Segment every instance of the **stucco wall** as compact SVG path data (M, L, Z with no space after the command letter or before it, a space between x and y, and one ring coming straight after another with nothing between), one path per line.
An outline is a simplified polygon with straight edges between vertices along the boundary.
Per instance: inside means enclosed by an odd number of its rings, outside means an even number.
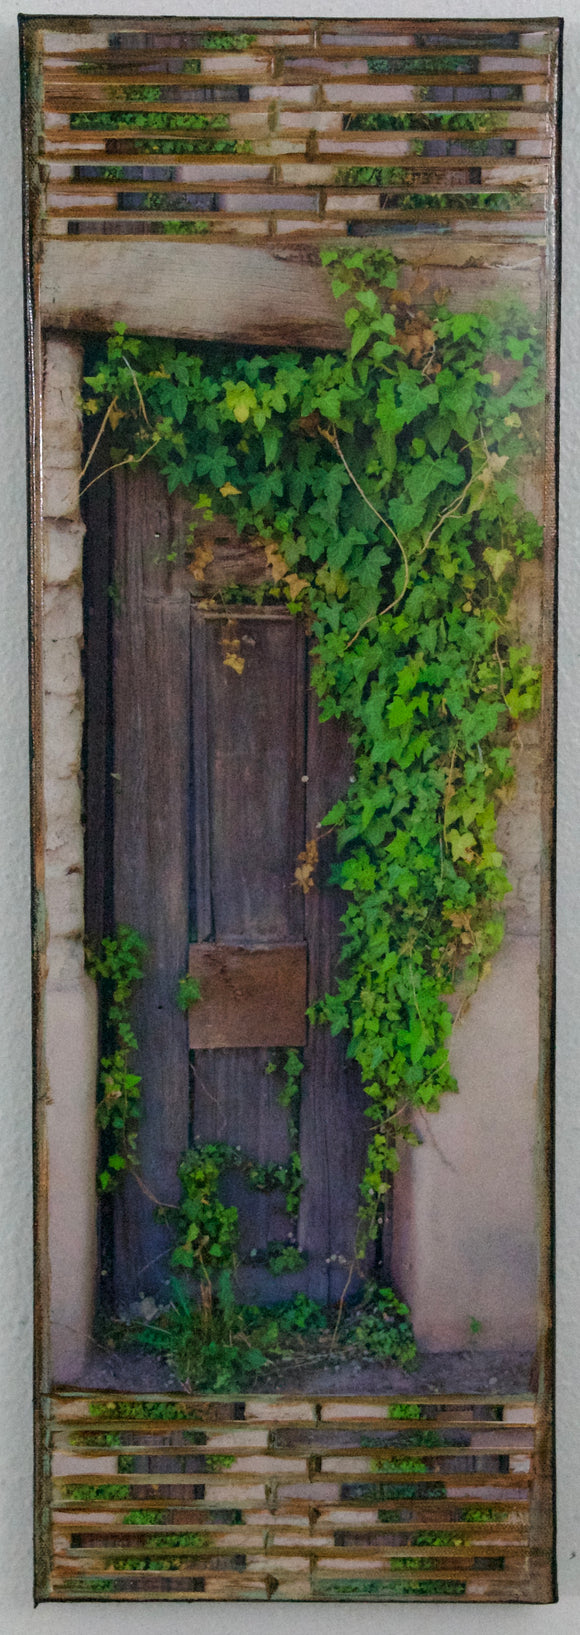
M515 789L498 816L498 836L512 890L505 900L505 938L488 974L465 1009L459 993L451 1005L455 1018L449 1056L460 1094L444 1096L439 1113L416 1119L421 1146L405 1151L394 1191L394 1276L410 1304L419 1345L431 1350L516 1347L534 1349L538 1340L541 1159L542 1131L538 1079L540 1068L540 1013L541 779L548 774L542 760L540 719L520 724L514 736ZM513 630L538 653L542 604L542 564L523 564L513 607ZM526 497L537 513L541 514L541 473L538 482ZM470 1327L472 1318L482 1327L475 1335Z

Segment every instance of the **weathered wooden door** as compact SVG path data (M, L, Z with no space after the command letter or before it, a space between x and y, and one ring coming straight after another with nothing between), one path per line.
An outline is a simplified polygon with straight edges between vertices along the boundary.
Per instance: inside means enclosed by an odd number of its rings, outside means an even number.
M287 1160L289 1153L288 1115L279 1102L280 1077L266 1071L275 1047L292 1046L304 1052L298 1139L304 1179L298 1222L288 1217L283 1193L250 1191L237 1171L224 1179L224 1197L238 1206L240 1225L239 1293L245 1298L273 1301L302 1288L317 1299L338 1298L352 1260L357 1197L365 1144L364 1100L356 1069L346 1063L344 1041L306 1023L305 1007L332 985L337 956L342 894L326 884L332 859L332 836L321 841L315 888L305 895L293 877L298 855L348 781L351 757L345 731L336 723L319 724L317 700L309 685L308 645L303 623L278 606L201 606L191 572L166 561L176 537L183 537L183 509L168 500L161 480L145 470L136 475L117 473L110 501L114 592L112 659L114 920L139 928L151 950L135 1016L143 1090L140 1178L127 1177L115 1209L114 1275L117 1300L122 1306L142 1293L163 1294L169 1274L168 1233L154 1220L155 1200L174 1204L180 1195L175 1168L188 1143L225 1142L261 1162ZM220 522L221 538L214 542L213 584L264 578L264 569ZM303 1271L275 1277L263 1263L268 1244L291 1236L307 1254ZM185 1019L176 1005L177 983L189 967L200 980L202 998ZM233 651L244 667L226 662Z

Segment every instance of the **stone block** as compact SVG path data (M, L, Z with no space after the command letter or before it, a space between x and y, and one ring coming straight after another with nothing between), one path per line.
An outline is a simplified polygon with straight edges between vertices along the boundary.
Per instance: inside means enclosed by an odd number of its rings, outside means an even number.
M78 637L59 639L45 639L43 646L43 683L46 692L55 693L65 696L81 695L82 681L80 662L80 646Z
M83 523L49 522L45 526L43 534L43 575L45 584L66 584L73 578L82 575L82 552L85 529Z
M72 937L51 935L48 947L47 960L47 989L70 992L82 988L85 977L84 949L80 937Z
M82 935L84 923L83 914L83 882L81 873L73 873L60 878L47 878L45 882L45 896L49 935L54 936L65 936Z
M51 776L47 770L44 783L44 795L46 830L46 845L48 850L60 846L73 829L80 825L81 817L81 793L79 780L68 776L63 777Z
M79 498L79 485L76 464L74 469L62 469L52 466L44 468L42 490L44 516L52 518L61 517L76 518L78 514Z
M63 778L77 773L79 769L82 740L82 716L78 704L70 698L51 693L45 695L43 708L45 765L49 766L53 776Z
M82 873L84 858L83 838L82 831L77 824L66 829L62 828L57 844L46 845L45 878L62 878L65 874Z
M46 642L82 636L83 624L82 591L79 585L70 585L65 587L57 586L48 586L45 592L44 603L43 631Z
M79 421L78 396L82 378L83 349L80 343L68 338L48 336L45 347L44 390L44 413L51 412L60 400L61 412L73 412Z

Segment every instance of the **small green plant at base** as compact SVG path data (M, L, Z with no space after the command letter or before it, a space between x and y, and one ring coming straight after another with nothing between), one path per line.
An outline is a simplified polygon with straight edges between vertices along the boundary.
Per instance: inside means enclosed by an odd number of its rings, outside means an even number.
M318 1304L303 1293L297 1293L292 1300L282 1305L278 1310L278 1319L281 1327L289 1332L313 1333L322 1331L327 1325L327 1319L324 1312Z
M345 116L344 129L352 130L396 131L418 129L431 131L436 135L441 133L480 132L488 134L504 126L506 117L498 111L490 112L478 109L473 111L455 112L417 107L413 112L386 112L375 110Z
M70 1446L92 1448L119 1448L122 1440L120 1432L110 1433L98 1433L87 1431L82 1431L70 1434Z
M394 1293L390 1288L369 1285L357 1314L353 1329L354 1338L374 1357L391 1361L407 1368L413 1365L416 1359L417 1351L410 1319L410 1310Z
M440 1533L424 1531L415 1535L413 1541L415 1547L425 1547L442 1548L448 1546L455 1548L462 1547L466 1542L465 1537L459 1537L452 1532L444 1532Z
M133 1420L174 1421L189 1417L190 1411L187 1405L160 1399L156 1401L140 1400L129 1400L93 1399L89 1404L90 1417Z
M157 102L161 100L161 88L154 85L147 84L141 85L109 86L108 96L114 101L125 103L140 102Z
M237 53L246 51L255 41L256 34L242 33L209 33L202 38L201 45L202 50L210 52L215 51L233 52Z
M233 1467L235 1463L235 1456L227 1454L210 1454L205 1456L205 1469L209 1472L215 1474L229 1469Z
M267 1247L266 1260L265 1264L268 1270L276 1276L299 1271L303 1268L306 1262L306 1256L297 1246L291 1243L275 1242L270 1242Z
M393 1593L399 1596L419 1596L434 1597L461 1596L466 1593L466 1584L452 1580L441 1580L407 1581L403 1580L397 1583L393 1582L392 1589Z
M481 1333L483 1326L482 1321L473 1316L471 1316L469 1320L469 1327L470 1333L473 1337L477 1337Z
M397 1403L390 1405L387 1411L387 1415L389 1419L408 1420L419 1420L423 1415L424 1411L421 1405L411 1402L407 1403Z
M210 231L210 227L207 222L197 221L189 221L178 218L174 220L168 218L162 223L163 231L166 235L177 236L206 236Z
M186 130L226 129L229 124L229 115L222 113L205 114L194 112L180 113L157 109L144 111L98 111L70 113L70 129L107 130L126 128L132 131L149 131L178 132ZM152 88L157 94L151 100L159 100L160 93L156 88ZM123 100L132 100L129 96Z
M503 1522L509 1513L507 1509L500 1506L495 1508L482 1506L471 1506L461 1512L461 1520L465 1522L482 1523L487 1523L495 1521Z
M184 1557L173 1557L165 1558L154 1556L131 1555L124 1557L114 1556L105 1563L110 1569L114 1569L117 1573L128 1572L136 1573L149 1572L161 1573L178 1571L184 1564Z
M108 1500L115 1500L126 1499L130 1497L130 1486L123 1484L104 1483L92 1484L67 1484L63 1490L63 1497L79 1503L100 1502Z
M150 1526L159 1525L163 1523L165 1518L165 1513L161 1511L133 1510L122 1518L125 1525L146 1526Z
M198 1532L184 1532L182 1533L148 1535L146 1542L148 1547L157 1548L192 1550L200 1551L208 1548L211 1541L209 1534Z
M176 997L176 1003L178 1007L183 1013L187 1013L191 1007L199 1001L201 997L201 988L199 982L194 978L188 974L180 978L178 985Z

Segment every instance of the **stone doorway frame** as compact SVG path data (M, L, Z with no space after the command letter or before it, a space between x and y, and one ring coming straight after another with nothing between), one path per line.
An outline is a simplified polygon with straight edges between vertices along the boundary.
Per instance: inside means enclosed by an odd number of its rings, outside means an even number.
M167 312L175 313L175 331L186 341L223 340L277 344L341 344L344 329L314 251L303 254L173 245L52 244L42 266L35 303L30 398L32 577L32 686L35 903L37 1295L42 1386L81 1378L91 1334L97 1259L95 1175L98 1136L94 1114L98 1061L97 991L84 966L82 746L83 738L83 528L79 505L82 459L82 434L79 399L83 367L80 313L72 307L72 290L82 290L87 258L100 260L82 317L83 328L94 335L120 319L144 333L167 333ZM537 1321L536 1270L540 1259L540 1322L547 1329L550 1299L547 1257L549 1197L538 1198L533 1149L539 1135L549 1147L551 964L549 922L544 932L543 1064L538 1101L530 1084L530 1063L511 1087L507 1114L500 1064L495 1066L494 1109L503 1112L502 1141L506 1165L483 1200L484 1213L505 1205L506 1263L523 1214L527 1281L521 1306L511 1304L514 1332L522 1321L531 1336ZM427 1257L426 1246L433 1241L434 1196L466 1139L453 1109L442 1141L406 1158L395 1241L397 1280L415 1310L420 1341L442 1351L460 1346L462 1316L453 1277L433 1290L437 1244ZM405 259L428 264L464 289L464 303L513 279L513 262L518 259L517 283L524 293L538 282L538 251L531 246L438 240L390 239ZM534 1027L535 966L523 884L520 895L525 924L514 922L515 945L525 958L526 1030ZM535 488L525 497L546 511L548 541L548 610L542 645L550 652L554 484L547 470L542 494ZM483 1163L492 1149L478 1083L470 1104L475 1160ZM514 861L526 822L532 873L538 863L541 840L526 808L507 839ZM525 1169L524 1188L510 1193L509 1172L514 1142ZM505 1287L494 1294L498 1333L510 1306ZM464 1262L477 1268L479 1225L475 1221ZM552 811L550 790L544 792L544 847L550 844ZM443 1250L458 1229L452 1201L444 1221ZM468 1193L478 1168L466 1158L460 1197ZM533 572L527 577L524 600L535 599L538 587ZM532 735L528 742L531 777L538 746ZM544 728L543 753L549 753L552 727L549 719ZM544 892L550 893L549 858L544 865ZM490 1028L484 995L480 1026ZM509 1035L512 1006L502 1016ZM534 884L532 914L538 905Z

